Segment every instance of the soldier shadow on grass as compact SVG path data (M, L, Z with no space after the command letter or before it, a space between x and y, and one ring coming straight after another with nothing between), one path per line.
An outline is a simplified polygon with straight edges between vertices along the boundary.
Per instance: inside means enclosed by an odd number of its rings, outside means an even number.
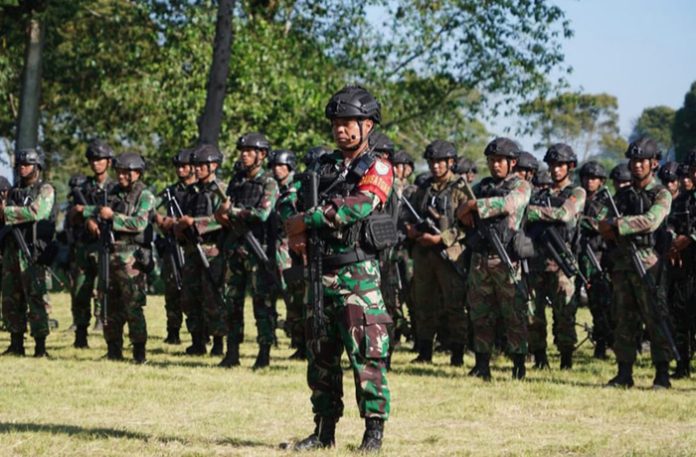
M109 438L121 438L144 441L156 441L164 443L175 442L185 445L190 444L191 440L179 437L171 436L163 436L151 435L139 432L102 427L94 427L94 428L63 424L51 424L25 423L20 422L16 423L0 422L0 433L8 434L13 433L39 433L64 434L69 436L84 435L90 439ZM212 444L223 446L242 447L263 447L274 449L275 445L262 442L231 437L211 441Z

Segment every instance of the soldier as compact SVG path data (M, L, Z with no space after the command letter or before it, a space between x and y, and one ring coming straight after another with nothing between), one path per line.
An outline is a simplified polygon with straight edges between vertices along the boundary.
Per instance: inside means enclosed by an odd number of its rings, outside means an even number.
M306 170L314 170L318 165L320 157L326 154L332 153L332 150L322 145L323 146L316 146L309 149L303 158L303 162Z
M626 187L630 186L631 182L631 172L629 168L627 163L620 163L614 167L611 171L609 175L613 182L614 188L617 190Z
M243 341L244 327L244 305L246 288L250 286L257 331L257 339L259 350L254 365L256 369L266 367L270 364L270 349L275 340L275 319L272 300L274 286L259 259L255 257L245 242L245 233L250 231L255 236L271 260L275 258L277 230L274 210L278 196L278 186L272 175L263 166L264 161L270 150L270 143L264 135L259 133L248 133L238 139L237 148L240 152L242 170L234 175L227 188L228 200L224 202L216 212L216 218L227 230L223 247L229 272L228 288L229 292L228 351L220 366L239 366L239 344Z
M546 247L541 249L543 257L539 256L531 262L530 268L538 272L535 276L535 314L533 323L529 327L530 346L535 358L535 367L540 368L548 366L546 350L547 321L545 311L548 300L553 308L553 329L554 341L561 355L560 369L571 369L573 354L577 340L575 321L577 306L574 278L566 276L555 261L550 259L550 253ZM550 188L536 193L530 201L528 209L528 223L533 224L529 230L538 245L540 237L545 237L549 228L556 230L567 249L571 251L571 243L574 239L578 220L585 206L586 192L582 187L572 186L572 174L577 162L577 158L571 147L561 142L550 146L543 159L548 165L553 184Z
M662 183L670 192L672 194L673 200L677 197L680 187L680 175L679 171L680 165L676 162L670 161L661 166L658 172L658 177Z
M67 221L73 236L73 260L70 272L72 286L71 291L71 308L75 330L75 340L73 346L77 348L88 348L88 328L90 320L90 307L98 274L98 256L99 242L98 238L85 229L85 219L80 211L85 205L98 205L103 203L105 195L109 193L116 184L109 174L113 156L113 150L109 145L99 140L89 143L85 156L94 175L74 182L77 186L71 189ZM95 319L101 325L101 312L97 301L95 309Z
M548 170L539 170L532 179L532 183L536 191L539 191L548 189L553 185L553 181Z
M600 221L599 228L603 237L608 240L616 240L617 248L613 261L612 279L617 323L614 339L614 350L618 365L618 374L607 383L610 387L629 387L633 386L632 368L636 358L636 343L641 331L641 320L645 325L650 336L651 354L656 371L653 388L667 388L671 386L668 367L671 356L669 341L658 325L659 316L654 315L651 300L661 315L666 309L664 290L661 286L661 264L659 256L658 237L659 230L669 213L672 200L670 192L658 183L653 174L658 165L659 150L655 140L643 137L631 143L626 153L632 177L631 186L616 194L616 204L621 217L609 217ZM657 286L655 291L651 291L632 264L628 241L632 242L637 248L638 259L643 265Z
M349 85L333 95L326 108L326 116L331 120L333 136L339 149L321 159L319 168L321 205L301 213L286 222L291 249L304 255L307 241L307 229L317 229L323 245L322 276L326 336L319 339L319 335L313 334L308 346L308 382L312 392L312 403L316 427L314 433L294 445L297 451L335 446L335 426L343 412L341 355L345 347L354 373L356 396L361 417L365 418L366 429L359 450L365 452L378 451L382 443L384 424L390 413L390 394L387 381L386 366L389 338L386 326L391 320L385 309L380 290L379 264L376 258L374 238L369 235L375 219L367 217L382 212L392 190L393 172L391 165L370 153L368 139L376 123L380 123L380 105L364 88ZM313 304L311 292L308 301Z
M210 355L223 356L223 339L227 333L227 305L221 292L225 269L224 259L220 251L219 243L223 235L221 224L216 221L214 212L221 207L224 190L220 188L215 175L223 160L223 155L216 146L208 144L200 144L193 149L191 156L196 182L188 187L184 202L183 214L176 223L176 230L180 239L185 239L183 276L186 280L181 299L181 305L186 317L187 328L191 335L192 343L186 350L187 355L206 355L206 341L209 334L213 337L213 346ZM209 267L208 271L200 254L205 255Z
M693 238L696 231L696 194L692 191L681 190L673 200L668 220L668 228L673 238L667 256L667 299L675 329L675 341L681 360L677 363L676 370L671 376L676 379L690 377L690 362L694 352L696 332L696 311L693 306L696 301L696 245ZM696 173L696 147L688 155L685 162L686 168L693 178Z
M607 245L602 238L597 229L598 218L606 208L605 190L604 185L608 175L602 165L595 161L589 161L582 166L579 172L581 183L587 194L585 208L579 225L580 237L579 264L581 271L588 280L591 287L587 290L588 306L593 318L594 357L598 359L606 359L606 350L613 342L613 318L611 312L611 286L606 272L602 270L604 254L607 250ZM576 283L576 295L579 295L580 287Z
M520 151L517 162L514 171L518 176L519 178L532 183L535 176L539 168L539 164L537 159L530 153L525 151Z
M278 253L280 267L292 301L287 307L286 313L285 330L291 340L291 346L297 350L289 357L293 360L306 360L306 344L304 318L304 283L302 259L289 250L287 237L281 224L297 213L298 191L301 182L294 180L294 172L296 168L296 158L294 152L287 150L277 150L272 156L269 165L279 186L279 194L276 205L276 210L279 218Z
M164 293L165 303L167 334L164 343L175 345L181 344L180 333L183 320L182 297L183 288L182 279L183 269L185 262L180 261L184 258L182 242L175 237L174 226L176 219L173 208L168 205L166 217L156 213L155 221L164 236L157 239L158 252L162 260L161 275L163 279L165 288ZM193 150L185 148L181 150L171 159L179 181L166 188L163 194L169 193L182 207L186 207L186 199L190 188L197 180L192 160ZM167 200L163 199L158 206L167 205ZM191 278L186 277L188 288Z
M524 362L527 351L526 297L518 289L522 279L518 253L513 250L513 240L521 227L523 218L531 193L530 182L519 178L514 171L520 148L509 138L496 138L486 146L485 153L491 177L483 179L474 189L475 199L469 199L461 203L457 211L457 217L467 226L475 228L467 236L467 246L473 251L467 287L467 302L469 306L473 328L476 363L473 374L487 381L491 381L490 356L494 343L498 321L502 319L507 343L507 351L513 359L513 379L524 379L526 371ZM499 252L495 247L497 240L506 253ZM513 263L507 264L501 254L511 259ZM474 213L478 220L474 227Z
M125 152L117 157L114 162L118 184L112 188L108 196L108 205L87 205L77 209L87 220L85 225L88 231L95 236L100 236L102 230L111 230L113 235L113 245L109 256L110 286L107 292L108 307L104 310L104 336L108 346L107 359L112 360L122 360L123 326L128 323L129 337L133 347L133 359L136 364L146 363L147 328L143 308L146 304L146 273L152 269L152 258L150 250L152 239L152 227L149 222L151 214L155 207L155 197L146 187L141 178L146 166L142 157L134 152Z
M8 179L4 176L0 176L0 201L6 201L9 192L12 186ZM2 310L0 306L0 331L6 330L3 318L2 320ZM7 234L7 230L0 229L0 245L2 246L3 239ZM0 246L0 272L0 277L2 277L2 258L1 253L2 249Z
M454 173L458 174L467 180L471 184L475 181L478 171L476 163L470 159L462 156L456 163L453 169Z
M0 202L0 221L10 232L5 236L2 260L2 313L7 330L11 333L11 344L3 354L25 355L24 338L28 320L32 337L35 341L34 357L48 357L45 342L49 333L48 310L44 296L47 292L46 283L46 265L50 264L50 259L45 258L49 253L48 248L54 234L56 209L55 204L55 192L53 186L40 178L44 163L42 155L36 148L20 149L15 156L15 165L19 182L10 190L6 201ZM30 259L22 248L22 242L27 243Z
M464 237L464 231L455 220L455 210L466 197L457 184L460 177L451 171L456 157L454 144L437 139L426 147L424 157L428 162L432 177L417 190L411 199L413 207L419 212L421 217L431 220L439 233L429 232L423 227L412 224L406 226L408 238L414 241L412 253L414 264L414 300L416 307L415 319L418 330L418 342L419 356L413 361L419 363L430 363L432 359L433 338L440 318L444 317L448 332L446 344L451 351L450 365L462 367L464 349L467 339L467 316L464 304L464 260L461 242Z

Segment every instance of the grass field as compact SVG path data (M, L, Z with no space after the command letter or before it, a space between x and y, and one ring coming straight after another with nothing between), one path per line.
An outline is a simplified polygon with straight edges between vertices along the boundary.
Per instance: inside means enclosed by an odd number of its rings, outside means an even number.
M111 362L101 359L106 350L101 335L90 335L91 350L73 350L68 296L55 294L53 315L62 324L47 340L51 359L0 357L0 455L101 456L156 456L289 455L278 445L307 435L313 428L304 363L288 361L288 341L282 336L279 349L273 351L272 367L259 372L250 370L255 354L253 321L247 308L247 337L242 349L242 367L231 370L217 369L218 358L205 357L193 358L181 355L184 346L163 345L164 325L163 298L149 297L146 311L150 335L147 366ZM500 356L494 363L494 381L489 384L465 377L473 362L468 354L465 369L450 369L446 355L438 355L433 366L414 366L407 362L415 356L404 349L396 354L390 379L393 401L391 421L387 422L383 455L406 456L435 455L503 455L556 456L560 455L663 456L696 455L696 380L676 381L671 391L651 391L652 369L646 356L642 356L635 376L637 387L625 392L600 387L615 373L614 363L591 360L589 343L581 349L573 372L559 372L553 350L553 370L541 372L529 370L526 382L510 381L510 363ZM337 429L337 449L320 454L351 455L361 440L363 425L354 402L352 375L345 373L346 412ZM0 333L0 348L9 345L8 333ZM589 314L582 309L579 321L587 321ZM33 353L33 341L27 340L28 352Z

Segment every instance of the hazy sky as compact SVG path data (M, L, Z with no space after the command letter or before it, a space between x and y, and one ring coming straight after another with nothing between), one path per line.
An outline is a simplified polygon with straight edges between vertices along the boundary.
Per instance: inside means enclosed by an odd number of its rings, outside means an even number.
M628 136L636 120L644 108L659 105L666 105L676 109L682 106L684 97L692 82L696 80L696 0L557 0L556 4L563 8L576 35L564 42L566 61L575 71L567 77L573 89L581 89L588 94L605 92L618 97L621 135ZM506 121L500 121L489 127L495 133L506 125ZM533 139L521 139L525 147L531 147Z

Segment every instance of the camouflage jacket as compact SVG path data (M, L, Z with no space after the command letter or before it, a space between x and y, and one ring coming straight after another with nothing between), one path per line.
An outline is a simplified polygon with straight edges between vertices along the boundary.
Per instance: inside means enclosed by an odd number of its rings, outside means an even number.
M17 206L9 205L4 207L3 212L5 226L16 225L50 219L52 215L55 202L55 190L51 184L44 182L40 184L40 186L37 197L28 206Z
M136 181L129 189L125 189L119 185L113 188L109 196L109 206L115 208L112 221L112 229L116 234L133 235L145 232L150 226L150 217L155 208L155 197L151 191L142 185L142 189L139 196L136 201L131 202L132 194L137 192L136 186L140 181ZM84 218L96 218L101 207L96 205L89 205L84 208Z
M584 209L586 197L586 192L583 188L578 186L572 189L571 197L567 199L561 206L553 207L529 204L527 217L529 222L561 222L567 224L576 224ZM557 196L566 189L565 187L561 189L551 188L549 193L553 196Z
M502 216L506 216L506 223L509 229L516 232L520 229L531 194L531 184L524 180L518 178L514 173L510 173L505 179L496 184L498 188L511 181L509 188L510 192L504 196L496 196L485 198L478 198L476 204L479 216L482 220ZM477 188L473 188L476 194Z

